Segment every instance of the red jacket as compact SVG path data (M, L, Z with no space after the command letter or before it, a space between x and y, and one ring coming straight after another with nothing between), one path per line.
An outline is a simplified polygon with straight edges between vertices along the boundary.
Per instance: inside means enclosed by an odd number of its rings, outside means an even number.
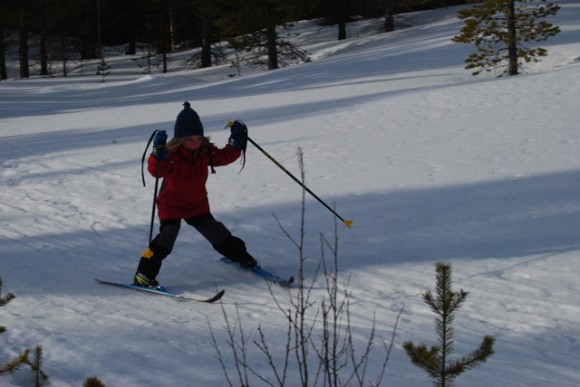
M210 158L208 154L202 156L192 153L181 146L177 151L170 152L168 159L159 161L159 177L163 180L157 200L158 214L160 219L174 219L179 218L183 219L205 214L210 211L206 183L209 174L208 170L210 162ZM212 144L211 149L212 158L214 166L222 166L232 163L240 157L242 151L228 145L221 149ZM152 154L148 161L148 170L152 176L156 177L157 161Z

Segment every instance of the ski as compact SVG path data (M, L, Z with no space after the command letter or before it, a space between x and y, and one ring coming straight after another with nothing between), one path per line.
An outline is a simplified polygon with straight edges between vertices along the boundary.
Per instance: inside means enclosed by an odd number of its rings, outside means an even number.
M223 263L234 265L244 270L250 271L254 273L265 280L276 284L283 287L287 287L291 286L294 282L294 277L290 277L286 279L273 274L265 270L259 265L251 269L246 269L242 267L242 266L226 257L220 258Z
M133 290L164 296L170 297L176 300L186 302L191 301L207 303L213 303L219 300L224 296L225 290L222 290L212 297L207 299L203 299L195 298L184 296L179 295L167 290L163 289L155 289L138 286L130 284L120 283L95 279L96 282L102 284Z

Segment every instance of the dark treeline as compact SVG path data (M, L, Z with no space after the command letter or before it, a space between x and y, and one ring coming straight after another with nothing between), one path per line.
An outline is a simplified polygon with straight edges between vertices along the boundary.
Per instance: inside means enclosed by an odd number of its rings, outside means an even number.
M401 12L453 5L464 1L460 0L0 0L0 79L6 79L6 52L18 53L20 78L28 78L32 57L35 65L40 67L40 75L50 75L50 63L61 62L66 77L66 61L71 60L88 60L102 57L104 46L127 45L127 55L133 55L144 48L159 55L165 55L180 49L202 47L200 67L212 66L211 48L213 43L256 31L268 31L278 25L293 21L317 18L329 25L337 25L337 39L346 39L346 23L354 17L385 17L385 31L391 31L395 28L394 15Z

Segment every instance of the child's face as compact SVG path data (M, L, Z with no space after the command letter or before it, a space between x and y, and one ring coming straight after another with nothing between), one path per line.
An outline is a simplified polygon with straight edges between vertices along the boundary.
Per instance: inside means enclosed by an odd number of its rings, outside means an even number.
M199 149L202 143L202 136L188 136L183 144L183 145L186 149L190 151L194 151Z

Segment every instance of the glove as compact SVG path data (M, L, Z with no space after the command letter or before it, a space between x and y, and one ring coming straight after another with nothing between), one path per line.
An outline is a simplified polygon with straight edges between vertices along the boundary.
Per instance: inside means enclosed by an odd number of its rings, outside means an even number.
M245 124L241 120L237 120L233 122L227 122L231 132L228 143L232 146L237 149L245 149L247 144L248 130Z
M154 157L158 160L163 160L168 158L168 151L166 147L167 135L166 131L162 130L163 131L158 131L155 135L153 142L153 153Z

